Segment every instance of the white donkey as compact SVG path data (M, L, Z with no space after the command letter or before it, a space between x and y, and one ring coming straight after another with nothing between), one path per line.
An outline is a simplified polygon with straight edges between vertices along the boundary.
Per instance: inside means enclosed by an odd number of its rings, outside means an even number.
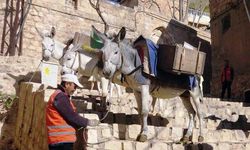
M37 31L42 38L42 54L43 60L48 61L52 58L59 61L60 64L63 65L62 63L65 61L61 60L63 57L63 56L67 50L69 48L69 49L73 47L70 43L65 44L58 41L54 39L55 33L55 28L52 27L51 32L49 33L41 33L38 29ZM103 96L107 96L108 94L108 87L109 81L103 77L100 77L99 73L98 72L98 67L96 66L97 60L95 60L93 64L90 65L90 68L92 68L87 71L89 72L82 73L82 74L91 78L93 78L97 79L98 90L102 95ZM61 72L68 73L73 73L72 70L66 70ZM90 57L86 56L86 63L88 63L89 59L96 56L93 56L92 54L91 58L88 58ZM110 97L112 97L112 91L113 87L114 86L110 87ZM121 95L119 91L118 92L118 97ZM102 88L101 90L100 85L101 83ZM69 47L67 48L66 46L67 46Z
M185 107L188 111L189 115L189 123L188 130L186 134L181 140L187 142L190 138L192 134L195 111L197 113L199 121L199 128L200 130L198 139L199 143L203 141L203 119L200 107L200 100L203 101L202 87L202 81L198 79L204 79L200 76L195 78L196 86L189 89L189 87L185 86L180 76L173 75L165 76L165 81L159 81L155 79L150 79L142 75L142 64L139 56L137 50L133 48L131 43L124 39L126 33L125 28L122 28L118 34L115 39L111 40L104 35L93 27L93 31L104 41L104 46L101 50L103 54L102 57L104 65L103 72L106 78L111 79L118 73L122 74L124 82L131 88L133 89L135 97L137 101L139 113L141 117L141 131L137 138L137 140L142 142L147 140L148 128L147 120L152 97L155 98L169 98L173 97L180 96ZM193 106L190 97L191 97L194 105Z

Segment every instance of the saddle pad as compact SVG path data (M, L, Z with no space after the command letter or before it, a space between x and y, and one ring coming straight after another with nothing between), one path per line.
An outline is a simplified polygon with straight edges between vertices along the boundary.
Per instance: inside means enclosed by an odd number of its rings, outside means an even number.
M157 53L158 45L157 45L152 41L149 39L147 39L142 36L140 36L140 37L136 39L134 43L134 47L136 48L139 55L142 63L143 65L143 72L152 76L157 76Z

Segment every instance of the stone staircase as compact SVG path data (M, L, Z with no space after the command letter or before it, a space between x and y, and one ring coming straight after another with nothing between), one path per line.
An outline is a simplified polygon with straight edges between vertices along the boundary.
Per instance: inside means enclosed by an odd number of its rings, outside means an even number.
M125 93L119 101L117 97L113 97L109 99L109 106L105 109L103 109L101 101L97 91L89 92L87 89L84 96L76 96L72 98L79 113L85 117L91 119L100 119L102 123L96 127L88 127L88 149L127 150L190 150L239 150L250 150L250 119L250 108L244 106L243 102L228 102L215 98L204 98L204 104L202 108L205 117L204 132L204 143L198 143L198 123L195 127L192 138L193 143L184 145L178 143L178 141L186 131L188 126L188 116L186 111L179 98L175 98L167 100L157 100L154 110L148 117L149 133L147 142L136 142L136 138L140 130L139 117L136 109L137 105L134 97L132 93Z

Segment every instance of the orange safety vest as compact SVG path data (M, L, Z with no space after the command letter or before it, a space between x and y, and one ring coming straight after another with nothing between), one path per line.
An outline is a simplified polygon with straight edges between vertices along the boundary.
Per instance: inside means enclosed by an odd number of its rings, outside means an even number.
M48 135L48 144L63 143L74 143L76 140L75 130L72 126L68 125L64 119L62 117L57 111L53 105L55 98L61 91L60 90L56 90L51 96L48 102L46 110L46 123ZM71 101L70 102L70 103L74 111L76 110L76 109Z

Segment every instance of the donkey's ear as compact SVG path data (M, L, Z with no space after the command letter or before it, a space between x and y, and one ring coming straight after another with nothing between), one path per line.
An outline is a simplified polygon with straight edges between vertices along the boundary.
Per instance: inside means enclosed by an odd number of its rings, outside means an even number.
M35 28L41 38L44 38L44 34L36 27Z
M122 27L115 38L114 39L113 41L116 42L122 41L125 37L126 35L126 31L125 27Z
M99 31L92 25L91 27L92 27L93 36L94 34L97 35L100 39L101 37L102 41L105 41L107 38L107 36Z
M55 27L52 27L51 30L50 34L53 39L54 35L55 37L56 31Z

